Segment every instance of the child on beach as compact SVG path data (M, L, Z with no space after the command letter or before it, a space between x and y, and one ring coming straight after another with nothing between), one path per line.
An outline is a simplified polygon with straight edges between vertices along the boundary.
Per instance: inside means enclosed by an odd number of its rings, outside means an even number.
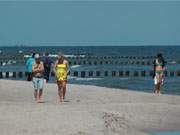
M63 55L61 54L63 53L59 53L58 56L58 60L55 62L54 69L55 74L58 88L58 92L60 100L60 102L63 102L65 100L66 88L67 81L68 69L69 65L68 67L68 61L66 60L65 59Z
M160 95L161 93L161 87L163 83L164 79L165 62L163 57L162 54L157 54L157 57L153 63L154 63L154 75L153 75L155 87L154 93Z
M43 93L43 89L44 81L43 76L44 68L43 64L40 60L40 58L39 54L35 54L35 62L32 67L33 77L34 93L34 97L36 101L41 102L41 98Z

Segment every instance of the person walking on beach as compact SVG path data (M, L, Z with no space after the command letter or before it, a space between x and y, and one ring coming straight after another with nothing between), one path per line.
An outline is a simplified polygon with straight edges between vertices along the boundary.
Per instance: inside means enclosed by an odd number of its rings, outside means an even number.
M165 64L165 61L162 55L163 54L158 53L160 54L157 54L157 56L153 63L154 65L154 76L153 74L154 82L155 86L154 93L160 95L161 93L161 87L163 83L164 79Z
M66 60L65 59L62 53L59 53L58 56L58 60L55 62L54 69L55 74L58 88L58 92L60 100L60 102L63 102L65 99L66 90L67 78L69 65L68 67L68 61Z
M44 68L43 64L40 60L40 58L39 54L35 54L35 62L32 67L33 77L34 93L34 97L37 102L41 102L41 98L43 93L43 89L44 81L43 76Z
M27 81L32 81L32 66L35 61L34 57L35 53L34 52L30 58L28 58L28 60L26 62L27 78Z
M45 53L41 60L42 60L44 66L44 70L43 74L44 78L46 80L46 84L49 80L49 77L51 69L51 67L53 64L53 62L49 56L49 54L50 53L46 52Z

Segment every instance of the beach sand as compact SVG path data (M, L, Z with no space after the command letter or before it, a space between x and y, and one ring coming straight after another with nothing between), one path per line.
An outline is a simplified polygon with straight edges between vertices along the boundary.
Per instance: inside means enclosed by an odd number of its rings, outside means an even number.
M67 102L60 104L58 98L56 84L45 84L44 94L43 99L44 103L36 103L33 98L33 87L31 82L8 80L0 80L0 134L3 135L148 135L148 131L155 130L180 130L180 96L164 95L159 96L148 93L117 89L108 88L84 85L76 85L68 84L67 89L67 94L66 98Z

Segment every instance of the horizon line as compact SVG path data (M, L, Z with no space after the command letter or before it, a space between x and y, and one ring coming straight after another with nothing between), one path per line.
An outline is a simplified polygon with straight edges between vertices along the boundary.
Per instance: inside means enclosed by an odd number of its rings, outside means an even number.
M3 45L1 46L0 44L0 47L172 47L176 46L180 47L180 45L80 45L74 46L76 45Z

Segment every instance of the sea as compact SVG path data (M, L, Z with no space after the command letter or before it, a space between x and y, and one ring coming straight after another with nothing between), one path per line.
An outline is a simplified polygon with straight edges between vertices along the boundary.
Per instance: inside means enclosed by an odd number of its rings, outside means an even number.
M162 53L164 57L167 62L166 66L167 70L175 71L180 70L180 46L35 46L37 47L31 46L17 46L9 47L0 47L0 57L7 55L11 60L11 57L15 57L18 55L29 55L35 52L42 54L47 51L51 54L56 54L61 51L65 55L71 55L76 56L81 55L88 56L109 57L116 56L125 59L132 57L150 59L148 60L153 61L149 58L151 58L157 55L157 53ZM154 86L153 78L149 76L145 77L114 77L108 76L110 77L90 77L86 78L76 77L68 77L68 83L73 84L95 85L98 86L114 88L121 88L125 90L140 91L152 93ZM165 78L164 83L162 87L162 94L180 95L180 77L175 76L171 77L169 76ZM77 65L76 68L83 69L81 68L91 69L93 66L93 69L101 69L105 68L112 69L116 68L120 69L124 68L128 70L135 68L148 69L152 69L152 65L135 65L129 64L131 65L125 64L127 65L119 64L117 65L111 64L107 65ZM10 70L17 71L25 70L25 63L22 64L14 63L15 64L1 65L0 68L1 71L6 71ZM51 83L55 83L54 78L51 78Z

